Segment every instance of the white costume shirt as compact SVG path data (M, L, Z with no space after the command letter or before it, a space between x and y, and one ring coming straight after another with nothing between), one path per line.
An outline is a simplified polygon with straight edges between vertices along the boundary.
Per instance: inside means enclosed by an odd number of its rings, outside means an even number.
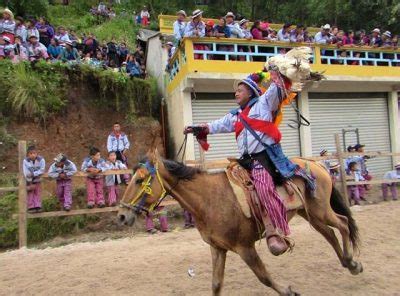
M268 90L264 94L259 97L257 102L251 107L248 117L266 121L273 121L275 111L279 108L280 100L280 91L276 84L272 83ZM237 138L238 149L241 155L248 153L249 154L257 153L266 149L256 138L245 128L244 127ZM231 114L233 113L229 113L220 119L208 123L209 130L210 134L223 133L229 133L234 132L234 126L238 119L236 115ZM274 140L270 137L259 131L255 131L264 144L270 145L275 144Z

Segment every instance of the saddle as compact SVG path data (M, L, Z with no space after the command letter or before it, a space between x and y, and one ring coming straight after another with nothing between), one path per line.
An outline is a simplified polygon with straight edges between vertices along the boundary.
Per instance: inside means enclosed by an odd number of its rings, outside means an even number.
M248 218L254 217L258 223L262 221L261 211L260 206L255 188L249 172L238 163L237 159L229 159L229 164L225 171L233 191L244 215ZM287 179L286 184L280 186L276 186L277 191L284 203L287 210L288 211L304 207L305 203L305 200L303 195L297 186L291 181Z

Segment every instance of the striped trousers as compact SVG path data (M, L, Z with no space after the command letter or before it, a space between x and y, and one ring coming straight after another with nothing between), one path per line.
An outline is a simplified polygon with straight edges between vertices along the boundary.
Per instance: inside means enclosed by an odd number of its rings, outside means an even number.
M272 178L268 171L257 161L253 162L253 167L251 171L251 175L258 195L261 206L265 209L271 222L278 232L285 235L289 235L290 231L287 219L286 208L283 202L277 192Z
M61 179L56 181L57 186L56 190L56 194L58 198L60 203L62 204L64 208L71 208L72 202L72 180L70 179Z

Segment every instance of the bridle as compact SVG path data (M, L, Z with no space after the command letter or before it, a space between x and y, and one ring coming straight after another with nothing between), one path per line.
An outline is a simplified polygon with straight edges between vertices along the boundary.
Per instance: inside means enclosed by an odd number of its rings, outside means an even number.
M165 187L164 182L160 175L157 161L154 167L147 163L140 163L140 167L145 167L150 174L145 179L142 183L140 189L131 201L127 203L120 201L120 208L127 208L133 211L137 214L144 212L148 213L153 211L157 209L166 196L171 194L172 190L179 184L179 178L177 181L168 191ZM154 196L151 186L152 182L157 179L162 189L160 194L155 201L151 205L147 207L144 205L146 200L148 196Z

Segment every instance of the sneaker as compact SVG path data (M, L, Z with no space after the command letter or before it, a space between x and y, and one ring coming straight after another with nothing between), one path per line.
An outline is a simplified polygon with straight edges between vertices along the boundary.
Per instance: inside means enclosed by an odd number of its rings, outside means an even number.
M99 204L98 205L99 208L104 208L105 206L105 204L103 203L101 203Z
M112 203L111 202L110 207L115 207L116 205L115 201L114 203Z
M93 209L94 207L94 205L92 204L87 204L87 208L89 209Z
M29 213L35 213L36 212L36 208L31 208L26 211Z
M186 229L188 229L192 227L190 224L185 224L184 227Z
M155 229L151 229L146 231L150 234L156 234L158 231Z
M70 207L67 206L63 208L65 212L66 210L67 212L70 211Z
M37 207L36 209L35 207L35 212L38 213L42 212L42 208L41 207Z

